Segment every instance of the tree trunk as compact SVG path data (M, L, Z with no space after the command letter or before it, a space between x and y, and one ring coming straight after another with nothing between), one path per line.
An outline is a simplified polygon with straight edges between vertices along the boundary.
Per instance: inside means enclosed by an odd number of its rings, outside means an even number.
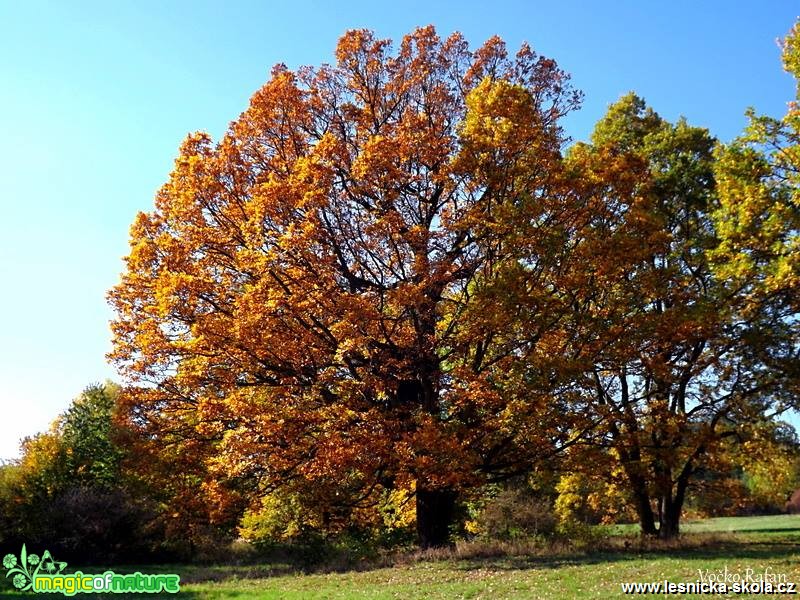
M673 499L664 498L664 506L658 533L661 539L671 539L679 536L679 524L681 508Z
M447 488L441 489L433 489L426 487L425 481L417 480L416 497L416 524L419 543L422 548L442 547L450 544L450 526L454 520L457 495L455 490ZM438 417L439 408L438 395L434 381L435 363L431 361L423 362L419 370L420 377L401 381L398 386L397 399L399 405L412 408L420 406L431 415ZM426 474L420 473L420 479L424 478ZM424 448L419 451L425 452Z
M659 537L663 539L671 539L677 537L680 532L680 519L689 478L689 471L685 471L678 479L675 485L675 492L673 497L671 491L662 498L662 506L663 506L659 531Z
M416 492L416 512L417 530L420 547L425 548L440 547L448 545L450 541L449 529L454 516L457 495L453 490L445 489L430 490L418 485Z
M658 534L655 523L655 518L650 500L650 496L647 489L647 482L638 469L640 467L632 462L626 462L625 465L626 474L632 490L635 502L635 506L639 520L641 535L648 536L657 536Z
M648 536L655 536L659 534L656 528L654 515L649 496L644 488L644 483L642 482L641 486L634 486L634 493L636 504L636 509L639 520L641 534Z

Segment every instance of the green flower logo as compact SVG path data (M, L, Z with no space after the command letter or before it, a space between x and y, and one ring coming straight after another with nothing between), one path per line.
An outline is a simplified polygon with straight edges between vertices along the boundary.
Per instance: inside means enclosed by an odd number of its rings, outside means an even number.
M16 588L21 589L28 583L28 579L22 574L16 574L13 579L13 584Z
M32 588L32 583L37 574L41 571L48 573L59 573L66 567L66 563L54 561L49 551L46 550L41 557L36 554L28 554L25 546L23 543L19 559L14 554L8 554L4 556L2 563L7 570L6 577L10 577L14 586L21 591L26 591Z

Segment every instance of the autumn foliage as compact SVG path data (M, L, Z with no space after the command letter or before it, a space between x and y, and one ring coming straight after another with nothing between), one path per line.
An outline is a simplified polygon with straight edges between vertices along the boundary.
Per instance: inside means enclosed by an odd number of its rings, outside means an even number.
M425 546L446 543L458 503L484 484L521 476L570 447L571 456L610 446L615 479L630 486L646 533L655 533L653 504L673 536L689 480L719 439L734 436L739 420L764 418L772 399L781 397L792 373L764 374L770 360L784 361L790 303L776 317L774 304L753 299L758 273L739 272L743 285L728 284L722 252L737 252L737 237L720 244L718 212L734 202L719 199L712 166L714 141L704 130L664 121L633 95L620 100L599 125L592 142L566 149L559 120L581 99L555 62L524 46L512 57L498 37L473 51L458 33L442 40L430 26L405 36L396 49L366 30L348 31L336 47L336 64L290 71L280 64L219 142L199 132L187 137L153 211L136 216L123 280L109 294L115 313L113 358L128 382L121 401L129 425L140 433L141 454L160 470L175 462L185 477L179 487L187 505L212 500L209 519L222 521L247 510L249 527L282 528L280 520L326 526L379 519L373 509L402 511L413 497L419 540Z
M544 281L561 275L558 221L575 219L562 180L559 155L564 140L557 120L579 102L562 70L525 46L511 59L497 37L472 53L458 34L442 41L430 26L405 37L396 51L367 31L348 31L336 49L337 64L291 72L280 65L218 145L205 134L191 134L183 144L170 179L157 195L155 211L136 218L126 274L110 296L116 312L114 358L135 386L125 397L135 422L164 443L205 442L193 451L204 456L208 470L248 491L311 482L348 505L368 502L384 489L414 489L422 543L442 543L457 494L485 479L526 469L532 457L547 453L555 440L550 427L567 429L556 417L559 399L532 386L538 374L519 367L521 359L560 347L560 339L550 340L552 315L544 306L555 302ZM521 288L525 302L506 302L506 284Z

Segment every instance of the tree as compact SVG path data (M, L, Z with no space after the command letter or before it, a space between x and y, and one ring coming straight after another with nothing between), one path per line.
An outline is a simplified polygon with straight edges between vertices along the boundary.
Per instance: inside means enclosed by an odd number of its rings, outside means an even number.
M746 502L753 511L767 512L782 511L786 500L799 483L797 469L800 464L800 444L795 430L790 424L778 422L753 427L752 433L737 449L734 459L741 467L742 480L747 493Z
M783 42L783 66L797 81L797 96L782 119L756 115L752 109L748 110L749 125L742 136L719 149L716 173L719 184L721 202L716 217L721 239L717 254L721 274L736 280L754 280L747 290L757 305L764 296L779 296L796 310L798 299L797 290L800 268L800 113L800 21Z
M22 456L16 465L2 468L0 486L0 507L4 514L0 541L41 545L62 556L90 560L138 557L152 541L142 535L145 522L152 517L141 497L130 492L121 464L125 453L117 441L117 428L112 421L119 387L108 382L89 386L73 402L68 410L57 418L48 431L26 439L22 446Z
M175 448L190 446L212 477L226 480L227 489L258 496L283 485L332 489L331 499L355 506L372 502L384 489L414 490L419 541L425 546L445 544L458 495L484 482L521 474L568 440L572 428L563 418L566 399L556 391L552 364L536 363L561 343L557 313L565 310L558 282L569 256L560 243L580 207L563 187L559 118L580 101L556 63L523 46L513 59L497 37L471 53L459 33L442 41L431 26L404 37L397 51L368 31L348 31L337 44L336 64L292 72L280 65L217 145L204 133L189 135L151 213L138 215L131 229L131 249L122 281L109 294L115 312L113 358L130 383L122 399L129 420L151 440ZM525 302L516 302L508 287L525 287Z
M797 409L800 377L800 346L798 342L798 317L800 293L800 21L796 22L782 44L783 68L794 77L796 84L795 100L789 103L787 114L781 119L758 115L751 108L747 112L749 123L743 134L731 143L718 149L715 173L718 183L720 203L714 215L720 242L713 254L716 271L739 288L748 301L741 309L742 318L764 323L756 352L760 360L773 372L782 374L789 383L789 394L781 399L775 410Z
M753 422L768 421L792 402L792 380L786 370L772 368L797 352L797 334L789 324L798 317L768 295L750 293L758 278L754 273L732 281L716 268L720 243L715 217L720 206L714 175L714 141L704 129L691 127L683 120L670 124L631 93L612 106L595 128L591 144L572 147L569 158L580 178L591 179L608 157L626 155L646 166L647 173L631 198L603 191L596 227L601 243L598 253L608 256L623 253L612 272L605 268L606 283L588 306L577 307L574 319L592 321L599 329L595 337L608 342L600 353L588 357L583 388L595 399L588 409L603 422L587 441L613 449L627 477L643 533L668 538L678 534L681 512L692 477L722 448L724 439L736 437ZM596 261L588 267L597 270L603 263ZM602 333L617 330L617 338Z
M117 443L117 432L113 418L120 389L117 384L107 382L102 385L91 385L74 401L62 418L60 430L62 443L66 449L65 470L70 473L71 483L88 483L95 486L110 488L118 483L124 451Z
M735 438L730 438L709 460L705 461L702 469L695 475L687 503L692 511L706 517L727 516L745 514L773 514L783 511L787 499L798 483L797 467L800 463L800 448L794 428L788 423L775 421L771 422L755 422L746 427L740 428L740 434Z

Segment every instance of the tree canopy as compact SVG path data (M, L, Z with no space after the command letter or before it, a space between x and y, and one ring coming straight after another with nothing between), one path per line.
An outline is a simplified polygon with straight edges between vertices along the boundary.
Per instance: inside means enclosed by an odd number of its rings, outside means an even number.
M557 276L562 252L555 222L572 218L559 167L563 136L558 120L580 100L557 65L524 45L512 59L498 37L471 53L460 34L441 40L431 26L404 37L397 50L363 29L346 33L336 49L337 64L291 71L280 65L218 144L201 132L187 137L168 183L158 193L155 212L136 217L124 280L110 294L116 312L114 359L139 387L126 396L135 421L150 432L176 442L187 437L203 438L210 468L244 485L270 486L303 480L320 482L351 503L368 502L379 487L415 489L420 537L424 544L442 543L457 492L483 478L520 471L558 439L557 402L549 403L531 386L530 372L515 366L547 337L552 319L545 279ZM521 244L526 247L525 281L513 284L540 288L526 303L487 315L485 309L502 304L500 280L512 284ZM515 318L526 311L526 331L521 334Z
M718 217L721 206L715 178L715 141L706 130L689 126L684 120L671 125L631 93L613 105L596 127L590 145L579 144L572 148L568 159L592 166L595 154L632 154L647 166L639 210L614 211L612 219L603 223L611 239L637 232L637 248L618 263L623 267L607 294L588 310L602 329L623 328L626 334L610 342L586 370L586 389L595 396L591 410L601 418L601 424L585 441L609 447L625 471L644 533L657 534L668 537L677 534L680 515L691 479L722 447L724 438L743 436L754 423L763 422L796 402L791 392L793 382L786 370L772 368L787 347L797 352L797 332L791 330L779 302L761 294L757 304L746 290L757 284L755 275L731 280L718 259L722 242ZM621 199L609 194L603 201L617 205ZM611 312L612 321L602 321Z
M139 432L142 453L158 447L192 474L188 491L206 493L222 511L259 510L274 491L315 502L322 522L382 502L391 494L415 498L418 536L424 547L446 543L458 501L482 485L523 475L569 448L573 458L584 448L606 448L629 483L645 533L675 536L688 482L723 439L741 435L741 425L767 419L797 401L797 107L782 122L756 118L747 137L721 150L707 130L664 120L633 93L620 99L598 124L590 142L568 146L559 121L581 101L563 70L525 45L512 57L496 36L474 51L458 33L442 40L431 26L406 35L396 48L365 30L347 31L336 48L336 64L290 70L280 64L218 143L202 132L187 136L152 212L139 214L131 229L131 246L122 280L108 295L116 314L112 357L128 381L120 400L129 425ZM786 41L786 68L797 70L797 32Z

